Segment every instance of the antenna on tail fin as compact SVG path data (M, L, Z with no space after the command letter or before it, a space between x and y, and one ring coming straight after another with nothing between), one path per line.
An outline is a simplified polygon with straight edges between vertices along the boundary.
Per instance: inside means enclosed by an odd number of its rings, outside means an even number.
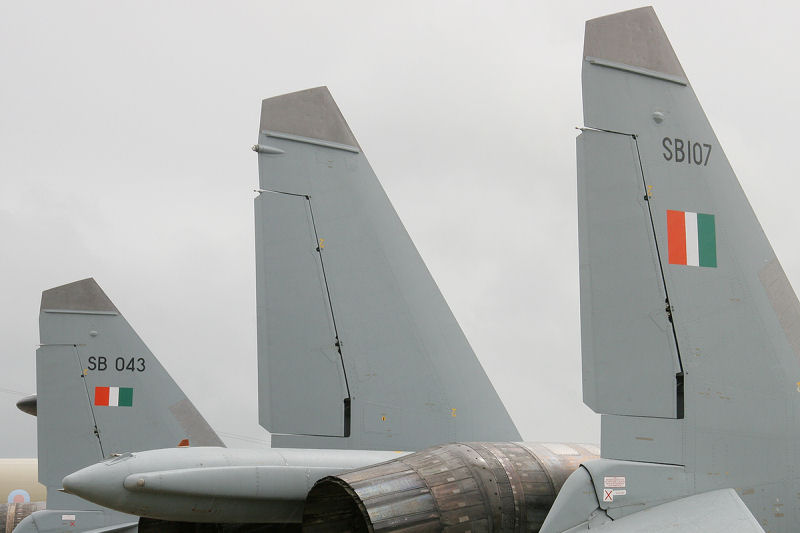
M274 446L417 450L433 444L458 440L519 440L520 436L392 206L327 88L320 87L263 100L258 145L260 195L255 199L256 221L259 385L260 423L273 434Z

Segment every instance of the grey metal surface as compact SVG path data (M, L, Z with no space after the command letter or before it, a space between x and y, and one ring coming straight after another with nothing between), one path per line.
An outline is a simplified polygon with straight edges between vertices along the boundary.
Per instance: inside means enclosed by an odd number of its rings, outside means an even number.
M58 510L40 510L25 518L14 531L14 533L62 533L66 531L85 533L137 533L138 522L135 517L129 517L123 521L117 520L117 513L109 513L99 510L80 511L72 510L68 511Z
M711 533L739 532L744 533L760 533L764 531L734 489L721 489L690 496L654 507L624 518L592 528L591 531L615 533L632 533L658 531L685 531Z
M604 515L599 507L599 503L591 476L585 467L581 466L569 477L556 498L540 530L543 533L547 533L572 531L587 524L591 517L600 514Z
M789 343L796 356L800 359L800 305L782 267L776 258L763 266L758 272L758 276Z
M589 473L593 483L593 489L600 508L611 518L615 520L627 515L664 502L684 497L692 493L693 478L682 466L653 463L599 459L586 462L582 465ZM612 493L608 498L606 492L610 489Z
M22 398L16 402L16 407L22 411L33 416L37 416L37 396L34 394Z
M593 527L654 507L666 502L686 497L693 492L693 479L682 466L642 462L597 459L583 463L580 470L571 475L557 499L542 528L543 533L569 531L573 528L588 524Z
M402 452L341 450L318 450L284 449L240 450L212 447L154 449L128 454L92 465L68 476L63 481L65 490L98 504L120 511L162 520L204 523L300 523L305 498L312 485L322 477L382 462L402 456Z
M639 417L633 418L626 416L604 414L601 418L601 439L605 458L635 461L650 461L664 464L683 465L684 461L683 427L685 423L685 419L680 419L649 417Z
M363 531L538 531L564 480L583 462L597 458L581 445L553 445L496 442L492 443L462 443L439 445L392 461L320 480L309 493L303 516L303 529L310 533L326 533L346 530ZM564 453L554 453L552 449L559 449Z
M93 278L88 278L43 291L40 308L42 310L99 311L103 312L118 313L117 309Z
M45 306L40 315L40 331L41 345L37 352L37 369L39 468L40 481L49 488L58 489L65 475L103 459L113 453L176 446L187 437L191 445L221 445L221 441L197 412L183 409L179 420L171 408L189 400L106 296L105 309L115 308L114 314L90 312L81 295L86 293L82 284L70 284L43 293L60 295L59 303L78 302L75 309L63 305L56 311ZM132 406L100 406L95 395L98 387L124 387L133 389ZM188 434L185 428L201 428L197 434ZM43 303L52 302L51 298L43 296ZM94 281L95 294L102 294Z
M187 437L189 445L206 446L224 446L224 444L211 427L202 416L194 405L188 398L185 397L169 406L169 411L180 426Z
M92 528L136 521L134 517L110 510L60 491L64 476L113 454L127 451L176 446L185 438L193 445L222 444L219 439L93 279L89 279L48 290L43 293L40 326L41 345L37 351L37 433L40 482L48 488L47 508L69 516L80 511L93 511L73 530L80 531ZM132 389L131 405L99 405L97 387L116 387ZM40 528L47 527L56 515L39 515Z
M602 457L642 461L626 465L627 491L601 510L610 518L623 518L610 531L629 523L632 530L646 530L671 524L676 531L718 531L728 517L742 517L742 530L756 530L728 492L704 493L733 488L764 529L773 532L800 531L799 507L794 504L800 487L797 470L800 443L800 363L797 352L800 305L690 85L636 71L637 67L664 68L644 63L629 69L606 65L583 58L584 119L589 128L616 132L631 139L641 162L644 190L653 225L647 240L628 243L631 248L657 248L683 373L682 390L678 382L678 399L683 398L683 417L666 423L656 418L609 415L602 418ZM656 24L646 42L641 39L641 9L587 23L587 54L628 42L630 47L651 46L664 53L671 48L666 37ZM667 210L713 215L713 231L702 237L689 218L681 215L669 230ZM626 350L628 340L641 332L618 326L614 332L619 338L617 361L633 361L648 354ZM599 154L583 160L583 168L601 167L609 154ZM595 384L598 395L614 396L620 391L599 381ZM590 468L622 468L620 462L603 460ZM623 374L631 382L649 378L637 370ZM607 314L626 313L632 303L607 308ZM610 60L635 62L631 56L614 52ZM647 477L665 468L674 469L667 478ZM613 184L619 177L601 173L595 178ZM567 502L556 502L554 509L569 513ZM679 467L655 464L665 460L679 462ZM593 473L595 490L606 489ZM656 511L655 504L679 500ZM645 507L654 511L625 514ZM711 254L697 263L705 248ZM588 297L588 288L582 286L582 299ZM662 303L645 294L653 306Z
M686 78L684 71L652 7L647 7L626 11L624 16L614 14L587 21L584 42L584 57L599 58L623 64L681 77Z
M272 131L358 147L358 144L347 123L327 88L323 86L304 90L263 100L261 114L260 131Z
M578 212L581 298L581 336L584 402L597 413L673 418L677 416L676 374L681 372L671 324L665 309L666 295L659 264L658 251L652 239L652 224L635 141L629 136L587 129L578 137Z
M259 422L273 434L273 446L413 450L439 443L460 440L520 440L517 431L363 154L352 139L326 133L329 127L341 132L347 127L327 90L316 89L268 99L263 106L258 143L259 181L262 194L256 199L259 392ZM313 130L283 126L288 115L314 125ZM273 135L276 129L296 135ZM297 377L302 376L303 387L295 386Z
M318 245L308 197L293 195L265 193L255 199L256 235L260 275L275 281L264 286L266 295L259 299L259 331L267 330L259 336L260 350L277 356L259 359L260 386L259 391L260 407L270 414L269 430L289 433L337 436L345 436L345 399L349 397L341 358L336 345L336 333L320 254L316 250ZM291 406L297 406L301 414L294 410Z

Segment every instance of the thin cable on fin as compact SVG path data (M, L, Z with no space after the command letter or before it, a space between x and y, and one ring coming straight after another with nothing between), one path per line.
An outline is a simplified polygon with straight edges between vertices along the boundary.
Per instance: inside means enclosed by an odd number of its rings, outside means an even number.
M676 376L676 392L677 396L676 415L678 419L684 418L684 397L683 378L684 372L680 348L673 318L673 312L660 252L655 227L650 199L650 190L647 184L637 138L636 135L632 135L639 165L640 173L645 191L645 199L651 224L651 228L658 261L659 269L665 293L666 302L665 303L667 313L677 354L679 368L679 372Z
M81 369L81 378L83 382L90 411L95 435L97 438L101 453L102 458L106 457L104 452L102 443L93 408L87 382L86 381L86 374L83 367L78 350L78 345L72 344L74 349L79 368Z
M320 238L318 234L312 206L310 196L306 196L313 229L316 241L316 250L318 253L321 267L333 325L336 342L335 345L340 358L347 394L347 398L344 399L345 421L344 436L349 438L350 432L350 404L352 400L347 374L343 359L342 348L342 343L340 339L337 326L331 297L325 269Z
M593 127L585 126L581 127L579 126L574 127L582 132L587 131L593 131L609 133L628 136L636 138L636 134L622 132L611 130Z
M280 191L268 189L254 189L254 192L259 193L264 193L266 192L276 194L288 195L300 197L303 197L310 200L310 195L303 194L297 193L293 193L284 191Z

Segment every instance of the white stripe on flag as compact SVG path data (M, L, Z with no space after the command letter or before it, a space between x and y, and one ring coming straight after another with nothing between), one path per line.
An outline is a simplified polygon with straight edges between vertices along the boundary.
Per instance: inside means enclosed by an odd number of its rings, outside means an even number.
M686 245L687 263L685 264L692 266L699 266L698 230L697 225L697 214L692 212L685 212Z
M119 387L109 387L109 406L118 406L119 402Z

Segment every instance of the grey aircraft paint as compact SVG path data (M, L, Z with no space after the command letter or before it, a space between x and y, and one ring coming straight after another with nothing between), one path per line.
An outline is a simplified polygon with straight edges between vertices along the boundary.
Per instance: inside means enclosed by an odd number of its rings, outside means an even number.
M262 132L254 149L259 154L261 194L256 200L256 240L258 276L259 368L261 422L272 431L280 428L298 435L273 435L273 444L345 449L277 449L262 451L204 448L200 450L167 449L139 452L93 465L63 478L65 490L114 509L167 521L267 523L299 523L306 492L319 478L397 458L398 449L416 450L432 443L464 439L521 440L513 424L402 225L327 89L322 87L265 100L262 107ZM348 430L345 399L351 399Z
M643 8L587 21L583 65L584 130L577 141L582 344L585 403L602 415L602 459L585 463L566 483L541 531L645 531L670 526L673 531L798 531L800 523L796 501L798 490L800 379L800 305L741 187L652 8Z
M32 513L14 530L20 533L70 530L99 533L99 528L136 532L139 516L194 522L295 523L300 522L306 491L321 477L393 459L402 452L335 450L228 450L94 280L90 278L44 291L40 311L41 346L37 352L38 395L27 403L35 406L39 428L39 478L48 489L47 510ZM105 391L104 387L132 388L132 395L125 399L122 392Z
M126 454L88 467L66 477L63 481L65 490L107 507L159 520L212 524L221 523L280 524L300 524L307 492L319 478L394 459L405 454L400 452L355 450L275 449L256 450L209 447L160 449Z
M583 358L586 402L603 415L603 459L588 461L566 480L541 531L647 531L667 526L678 531L763 531L795 531L797 526L792 494L796 492L796 385L800 370L796 351L800 307L651 9L642 9L588 22L584 68L584 100L587 127L578 140ZM285 208L285 220L304 220L313 252L284 243L300 267L290 273L316 272L323 295L301 294L300 304L328 305L329 315L318 313L317 327L335 333L334 348L346 347L334 322L337 311L326 278L323 247L309 193L264 186L264 194L298 197L306 201ZM267 131L256 149L260 157L281 157L288 152L280 139L358 154L358 146ZM323 343L310 347L324 355L333 370L322 392L333 398L344 390L353 401L344 349L331 356L330 346ZM332 438L348 435L347 415L336 401L336 423L324 431ZM313 428L316 419L309 417L298 424ZM327 159L324 166L337 168L337 160ZM278 214L288 204L272 206Z
M670 525L677 530L760 531L759 523L774 531L796 531L796 512L790 502L797 483L793 467L797 458L795 379L800 375L796 353L800 306L753 214L683 73L652 11L645 8L588 22L584 68L584 95L587 129L579 139L582 312L587 403L603 414L603 459L587 463L565 483L544 531L643 531ZM715 217L713 265L686 256L690 213ZM647 301L633 317L648 313L656 327L644 333L626 322L629 302L609 293L626 288L623 278L627 270L631 283L654 290L630 295ZM684 252L672 258L673 230L667 227L668 211L684 212ZM614 229L631 230L644 222L646 242L629 241L614 253L602 245L615 245ZM267 143L256 146L260 155L280 156L285 150ZM603 179L629 201L595 186ZM609 346L607 327L621 338L616 350ZM329 327L336 311L331 296L318 298L332 309ZM656 381L652 395L635 380ZM619 321L600 315L611 310L620 311ZM341 376L346 376L346 358L340 353ZM603 260L615 262L619 269L601 268ZM342 393L333 380L326 392ZM342 410L342 435L347 434L346 416ZM326 431L337 439L339 424ZM653 352L641 337L653 339ZM651 300L664 296L660 309ZM695 237L697 248L709 243ZM348 399L355 399L345 381ZM347 151L357 145L333 147ZM653 272L629 271L649 267ZM642 366L638 357L653 363ZM696 216L694 230L700 232Z
M127 322L94 279L90 278L43 291L40 309L40 346L37 352L37 394L35 398L40 482L47 487L47 510L34 513L21 522L15 530L20 533L32 532L61 531L67 526L74 531L92 531L107 527L135 529L138 518L102 507L61 491L63 476L113 455L135 450L144 450L177 446L185 439L189 444L199 446L224 446L219 438ZM123 388L133 392L126 398Z
M277 446L356 449L415 450L439 443L460 440L520 440L520 436L333 99L325 86L263 100L258 145L260 195L255 199L256 223L259 387L259 418Z
M261 187L272 187L256 199L256 243L258 262L259 375L262 419L270 430L282 429L297 436L273 436L273 444L346 448L342 450L284 450L297 459L289 465L279 450L260 453L212 448L187 453L174 449L184 435L161 431L166 449L112 459L82 470L58 461L57 485L63 482L66 500L79 495L121 511L157 519L201 522L298 523L306 490L321 477L395 458L396 452L377 454L368 450L418 449L434 442L485 437L519 440L519 435L398 218L326 88L317 88L263 101L261 142L253 148L259 153ZM39 423L73 436L81 467L114 453L155 448L149 441L125 440L121 429L147 427L109 414L128 414L131 393L137 409L142 394L158 397L158 383L146 379L157 363L93 279L45 291L42 309L40 362L47 361L50 380L40 382ZM148 434L168 411L167 423L177 421L192 445L216 445L215 435L180 392L180 397L161 396L156 410L147 416ZM72 416L45 415L43 386L55 391L53 380L77 368L82 378L70 378L69 398L59 407ZM245 479L254 480L253 493L242 497ZM172 384L166 391L181 392L158 365L159 372ZM109 375L126 379L99 382ZM283 131L264 130L265 122ZM303 486L292 484L297 474ZM96 388L119 387L109 392Z

